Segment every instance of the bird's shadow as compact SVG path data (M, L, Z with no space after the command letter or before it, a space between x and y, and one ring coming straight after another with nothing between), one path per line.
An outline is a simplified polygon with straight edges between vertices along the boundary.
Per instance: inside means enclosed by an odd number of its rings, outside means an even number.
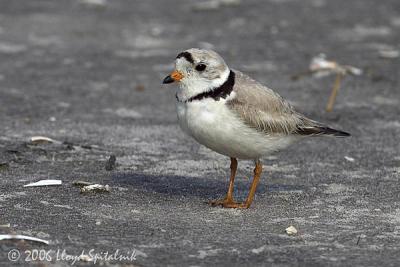
M228 187L228 183L227 179L213 179L205 177L195 177L171 175L152 175L140 173L115 173L112 177L113 183L123 185L132 186L144 191L153 192L174 196L187 196L185 197L195 196L207 199L225 195ZM271 185L260 182L260 183L257 189L257 194L264 194L270 192L286 192L298 190L303 190L304 186L293 185L271 184ZM246 181L240 180L235 182L235 195L243 197L247 196L251 181Z

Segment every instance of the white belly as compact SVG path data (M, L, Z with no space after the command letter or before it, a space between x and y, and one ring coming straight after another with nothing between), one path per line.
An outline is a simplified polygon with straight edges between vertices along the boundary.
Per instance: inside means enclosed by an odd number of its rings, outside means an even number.
M187 103L177 102L178 121L183 131L192 136L195 140L209 148L221 154L231 157L243 159L258 159L265 155L281 149L293 142L295 138L284 136L269 136L245 125L225 104L225 100L215 101L212 99L204 99L200 101L195 101Z

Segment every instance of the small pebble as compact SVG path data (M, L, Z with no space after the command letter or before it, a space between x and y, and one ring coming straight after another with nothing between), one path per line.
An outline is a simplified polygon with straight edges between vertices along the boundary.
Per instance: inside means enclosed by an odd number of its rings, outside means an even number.
M9 163L5 162L0 162L0 171L3 170L5 170L9 168Z
M105 168L107 171L111 171L115 169L116 165L116 157L115 155L111 155L106 163Z
M298 233L297 229L293 226L289 226L289 227L285 229L286 233L289 235L296 235Z
M110 189L108 185L93 184L91 185L81 187L80 192L83 193L109 193L110 191Z

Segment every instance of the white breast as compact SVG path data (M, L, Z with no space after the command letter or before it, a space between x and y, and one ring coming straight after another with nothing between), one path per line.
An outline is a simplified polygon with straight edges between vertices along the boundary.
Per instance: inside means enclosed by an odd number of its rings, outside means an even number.
M244 159L258 159L267 154L285 147L293 141L293 138L285 136L279 137L271 137L252 128L243 123L225 104L226 100L223 99L216 101L211 98L207 98L199 101L195 101L184 103L177 101L177 110L179 123L184 132L195 138L198 142L215 151L226 156Z

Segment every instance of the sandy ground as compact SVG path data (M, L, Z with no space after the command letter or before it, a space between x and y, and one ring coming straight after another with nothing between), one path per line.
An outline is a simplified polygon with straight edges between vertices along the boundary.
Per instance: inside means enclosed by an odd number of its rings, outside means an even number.
M199 1L45 0L14 1L0 0L0 226L0 233L25 234L50 241L49 246L31 242L0 241L0 266L28 265L25 250L45 250L52 258L41 266L69 266L73 258L57 256L57 251L73 256L91 251L99 255L112 254L119 250L120 254L127 255L135 251L136 260L97 260L105 266L260 266L398 266L400 258L400 120L399 57L395 57L400 48L400 4L398 0L375 1L371 0L335 1L320 0L212 1L198 5ZM172 63L177 53L191 47L213 48L221 53L231 67L244 71L273 88L309 117L353 133L348 139L312 138L264 159L265 171L253 205L249 210L233 210L210 207L204 202L223 196L227 188L229 159L204 148L182 133L177 124L173 87L163 87L160 80L172 70ZM311 57L324 52L328 57L363 69L364 75L356 77L345 77L333 113L323 111L335 76L290 80L291 75L307 70ZM240 200L246 196L253 162L240 161L235 195ZM82 195L72 183L76 179L110 186L111 193ZM22 186L43 179L61 179L62 186L29 188ZM33 145L28 140L37 134L53 138L61 143ZM6 258L11 249L20 249L21 257L15 264ZM105 169L109 155L116 155L116 167L110 171ZM284 231L291 224L298 230L298 235L288 236ZM392 51L392 58L382 58L381 51ZM92 264L79 262L75 266Z

